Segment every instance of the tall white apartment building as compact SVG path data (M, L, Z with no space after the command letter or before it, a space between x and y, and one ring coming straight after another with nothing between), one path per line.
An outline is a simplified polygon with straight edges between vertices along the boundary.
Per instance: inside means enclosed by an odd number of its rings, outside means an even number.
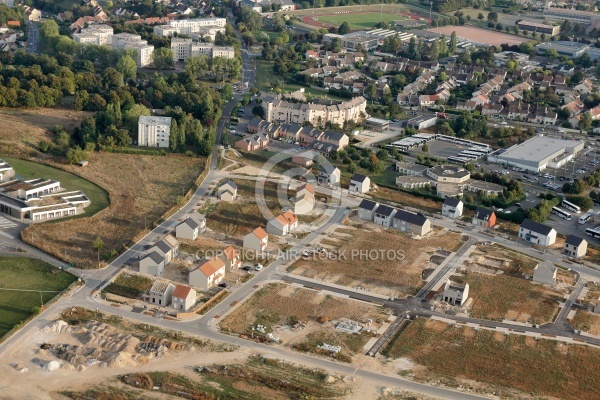
M194 57L200 55L205 55L208 57L212 57L235 58L235 51L233 47L227 46L216 46L212 43L195 42L189 38L171 38L171 48L173 51L173 62L181 61L185 61L190 57Z
M74 33L73 36L74 41L78 43L84 44L105 45L110 44L111 36L115 33L112 27L108 25L103 24L101 25L93 25L88 28L82 29L80 33Z
M225 32L226 18L196 18L194 19L171 20L167 25L158 25L153 28L154 34L161 36L172 36L176 33L184 35L203 36L209 37L214 40L216 36L217 32Z
M152 57L154 49L154 46L148 44L146 40L142 40L140 35L138 35L127 33L119 33L111 36L111 44L114 49L132 49L136 51L136 62L139 67L144 67L150 65L152 62Z
M138 146L157 147L169 147L169 142L171 122L172 118L170 117L144 116L140 116L138 122Z

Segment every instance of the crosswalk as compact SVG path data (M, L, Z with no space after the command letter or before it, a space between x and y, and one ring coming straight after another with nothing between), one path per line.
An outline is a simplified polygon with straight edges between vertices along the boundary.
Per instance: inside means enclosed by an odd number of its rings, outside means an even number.
M18 225L8 219L3 217L0 217L0 228L12 228L17 226Z
M11 235L3 231L0 231L0 235L2 235L10 239L14 239L14 236Z

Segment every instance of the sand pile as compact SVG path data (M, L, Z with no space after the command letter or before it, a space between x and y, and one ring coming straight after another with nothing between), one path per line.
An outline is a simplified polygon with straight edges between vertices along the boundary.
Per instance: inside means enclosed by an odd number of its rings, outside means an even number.
M46 334L68 332L70 331L70 327L67 322L60 320L58 320L51 323L44 327L41 331Z

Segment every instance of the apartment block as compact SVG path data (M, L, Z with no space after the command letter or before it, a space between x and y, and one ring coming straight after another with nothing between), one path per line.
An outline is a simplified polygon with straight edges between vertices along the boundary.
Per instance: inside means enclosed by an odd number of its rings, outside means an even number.
M230 59L235 57L235 51L233 47L225 46L215 46L214 43L195 42L189 38L172 38L171 43L171 48L173 51L173 62L182 61L186 61L189 57L193 57L201 55L205 55L212 58L217 57L221 57Z
M138 146L158 147L162 147L166 148L169 147L169 142L171 122L172 118L168 117L144 116L140 116L138 123Z

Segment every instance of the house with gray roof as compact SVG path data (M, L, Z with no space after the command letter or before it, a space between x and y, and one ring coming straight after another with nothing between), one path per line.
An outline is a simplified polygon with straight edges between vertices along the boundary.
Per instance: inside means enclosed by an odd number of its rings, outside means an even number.
M393 217L392 227L402 232L420 236L424 236L431 231L431 221L421 213L416 214L403 210L397 210Z
M520 226L519 231L519 238L527 241L532 243L544 246L549 246L555 243L557 233L555 229L549 226L533 221L529 219L525 219Z
M157 251L153 251L148 254L143 258L139 262L139 272L145 274L155 276L161 276L164 270L165 263L164 256Z
M555 285L557 273L558 268L552 263L548 261L543 261L534 268L533 275L533 281L542 284L551 286Z
M373 221L374 217L375 211L379 205L379 203L369 200L365 199L361 201L358 207L358 218L369 221Z
M563 253L570 257L576 258L580 258L585 256L587 252L587 240L571 234L567 236L563 249Z
M379 205L374 213L374 223L382 226L389 227L392 225L393 217L396 212L394 208L384 205Z
M361 174L355 173L352 177L349 186L349 191L363 194L367 193L370 189L370 178L366 176Z
M322 184L339 184L341 175L341 173L339 169L328 163L320 166L319 176L317 178L318 182Z
M191 240L195 240L198 236L200 234L204 232L206 228L206 222L205 218L198 214L194 213L187 218L178 225L177 225L175 230L176 238L179 238Z
M452 197L446 197L443 204L442 209L442 215L446 217L454 219L462 217L463 211L463 203L460 199Z

